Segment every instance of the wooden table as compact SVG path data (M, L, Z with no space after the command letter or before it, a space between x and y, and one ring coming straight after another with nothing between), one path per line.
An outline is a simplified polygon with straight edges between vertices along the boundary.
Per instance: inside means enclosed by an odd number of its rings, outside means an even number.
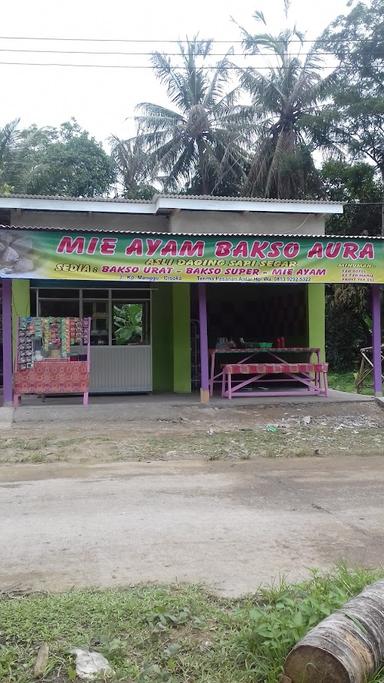
M320 363L320 348L314 347L292 347L276 348L278 347L263 348L259 348L229 349L219 349L215 348L209 350L210 358L210 380L209 384L210 394L212 397L215 382L222 382L223 373L221 368L216 372L216 357L219 356L231 355L242 356L244 357L236 361L237 364L246 363L259 354L267 354L277 362L284 363L284 359L278 354L302 354L307 356L308 362L312 354L316 354L317 362Z
M35 362L33 367L28 369L16 369L14 373L14 407L19 405L21 396L30 394L39 395L62 394L83 394L83 405L88 405L89 379L90 366L89 365L89 360L80 360L73 361L69 359L48 359Z

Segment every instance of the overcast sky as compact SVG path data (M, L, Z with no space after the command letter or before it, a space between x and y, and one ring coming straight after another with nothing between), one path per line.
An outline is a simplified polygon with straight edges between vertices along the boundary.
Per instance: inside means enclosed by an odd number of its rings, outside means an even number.
M135 57L86 55L35 54L3 51L7 49L42 49L110 51L151 51L156 47L169 51L176 47L171 45L108 43L61 42L5 40L6 36L124 39L173 40L199 33L200 37L231 41L239 39L239 32L231 17L252 31L255 26L252 15L256 9L264 11L269 24L274 30L284 27L283 0L194 0L185 3L180 0L64 0L14 0L3 4L1 15L0 61L18 61L115 64L148 64L147 56ZM2 92L0 112L0 125L19 117L23 126L33 123L40 125L57 125L73 116L99 140L106 140L111 133L124 137L132 134L134 130L132 118L135 104L141 101L154 101L165 105L166 99L163 90L150 69L74 68L15 66L0 64ZM307 38L315 38L329 22L339 14L348 12L346 0L291 0L290 22L307 32Z

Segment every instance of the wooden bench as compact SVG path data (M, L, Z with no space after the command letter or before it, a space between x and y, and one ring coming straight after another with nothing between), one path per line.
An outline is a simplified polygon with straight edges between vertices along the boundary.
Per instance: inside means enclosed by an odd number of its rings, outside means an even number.
M261 391L241 391L246 387L255 383L279 383L294 382L303 385L306 389L290 389L283 388L273 391L268 391L269 396L321 394L327 397L328 393L328 383L327 379L328 363L254 363L250 364L242 363L240 364L227 364L223 366L222 385L222 397L232 398L238 396L258 396L262 395ZM247 379L236 380L237 384L233 384L233 376L246 375Z

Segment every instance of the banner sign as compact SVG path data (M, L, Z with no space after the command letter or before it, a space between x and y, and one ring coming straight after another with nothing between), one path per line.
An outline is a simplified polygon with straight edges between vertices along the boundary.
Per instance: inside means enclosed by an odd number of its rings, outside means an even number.
M0 278L49 279L166 282L206 282L315 283L384 283L384 241L367 238L277 236L273 235L235 236L200 236L163 234L82 232L51 230L0 230Z

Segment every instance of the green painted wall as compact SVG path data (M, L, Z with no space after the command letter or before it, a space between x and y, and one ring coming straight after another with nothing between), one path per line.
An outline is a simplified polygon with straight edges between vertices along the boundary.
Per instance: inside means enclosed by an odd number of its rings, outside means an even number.
M308 292L307 296L308 306L308 341L310 347L320 347L322 360L325 358L325 285L321 284L308 284Z
M173 324L173 391L177 393L191 393L191 351L190 328L190 285L186 283L173 284L172 291L173 308L172 306Z
M156 286L152 294L152 348L153 380L153 390L156 392L173 392L173 363L172 342L173 338L172 299L172 285L162 283Z
M152 352L153 374L153 392L160 392L191 393L191 361L190 338L190 285L182 283L174 284L162 283L157 285L152 294Z
M29 316L30 314L30 284L29 280L12 280L12 315L13 337L13 348L15 353L17 332L17 321L18 317Z

